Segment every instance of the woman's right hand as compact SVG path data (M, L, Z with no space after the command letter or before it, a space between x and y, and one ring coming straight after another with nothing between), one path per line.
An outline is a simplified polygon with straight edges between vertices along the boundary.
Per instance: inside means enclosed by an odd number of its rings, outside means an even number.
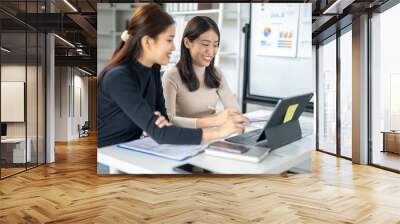
M241 134L244 132L245 128L246 125L249 124L249 119L240 114L234 113L236 114L231 114L227 120L221 125L218 127L218 131L221 136L219 137L224 138L231 136L229 135L236 134Z
M207 128L203 129L202 145L203 144L207 144L215 140L225 139L231 135L236 134L241 134L244 132L246 124L250 123L249 119L240 114L233 114L221 125L216 128Z
M239 115L241 114L239 110L235 108L228 108L223 111L219 112L214 118L215 120L214 122L215 126L220 126L227 122L232 116Z

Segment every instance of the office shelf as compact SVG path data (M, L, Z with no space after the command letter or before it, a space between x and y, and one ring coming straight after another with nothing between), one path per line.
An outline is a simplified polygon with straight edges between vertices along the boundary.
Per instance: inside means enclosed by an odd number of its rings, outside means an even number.
M235 57L239 54L236 52L222 52L222 51L218 53L220 57Z
M122 33L126 28L127 23L134 10L139 7L146 4L144 3L98 3L97 6L98 13L97 20L97 44L98 48L97 52L98 54L97 70L101 71L102 69L111 57L117 45L120 41L120 37Z
M247 5L249 4L225 3L215 3L212 5L213 9L192 11L173 11L169 10L168 13L173 16L173 17L176 22L176 33L175 42L176 50L171 58L169 65L161 67L163 71L170 67L175 65L179 59L180 55L180 43L186 23L193 17L199 15L207 16L213 19L217 24L220 30L221 38L219 51L215 58L215 64L223 71L224 75L235 95L240 96L241 95L242 69L241 64L243 64L241 56L242 42L242 27L244 24L241 6ZM173 5L167 5L170 4L176 4L174 3L166 3L165 5L166 9L176 9L177 7ZM238 101L242 101L237 97Z
M174 19L176 23L176 36L174 42L176 49L173 53L169 64L161 67L163 71L176 64L180 56L180 44L183 32L187 22L193 17L199 15L207 16L213 19L217 24L220 30L221 36L221 41L219 51L215 58L215 64L223 71L226 78L235 95L241 95L242 60L241 56L242 42L242 27L244 23L243 13L241 7L249 4L225 3L212 3L211 9L196 10L192 10L193 8L183 7L189 11L170 11L178 9L172 4L181 4L179 3L166 3L162 5ZM101 71L107 62L111 57L113 52L120 40L120 36L125 29L129 18L134 9L145 4L142 3L98 3L98 71Z
M176 15L199 15L214 14L218 14L220 13L220 9L208 9L210 10L205 10L189 11L182 11L172 12L168 12L169 14L173 16Z

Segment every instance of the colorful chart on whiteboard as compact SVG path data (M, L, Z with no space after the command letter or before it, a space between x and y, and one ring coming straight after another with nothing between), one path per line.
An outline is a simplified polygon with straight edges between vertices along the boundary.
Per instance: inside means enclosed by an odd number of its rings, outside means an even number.
M296 57L299 15L299 4L267 4L262 3L258 4L254 4L253 10L254 16L253 18L258 18L252 21L252 29L255 29L256 33L255 37L257 45L256 51L256 55L290 57Z

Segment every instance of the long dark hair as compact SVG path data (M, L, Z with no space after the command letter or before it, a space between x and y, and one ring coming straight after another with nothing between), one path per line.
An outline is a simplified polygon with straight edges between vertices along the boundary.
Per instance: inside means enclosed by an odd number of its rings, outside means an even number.
M184 31L181 43L181 53L180 58L177 64L177 68L179 72L181 78L183 82L187 87L191 91L196 91L199 87L199 81L193 70L192 60L189 49L184 45L184 37L188 38L191 42L198 38L202 34L212 29L218 36L218 41L220 41L220 33L217 25L211 18L204 16L194 16L188 23ZM205 70L205 85L209 88L218 88L220 85L220 79L214 66L214 57L210 63Z
M129 20L127 30L130 36L129 40L125 42L121 40L118 46L114 52L112 57L100 74L99 79L110 69L127 61L133 59L138 59L142 51L141 40L146 35L152 38L157 38L158 35L167 29L170 25L174 24L173 18L167 13L162 10L158 5L154 4L150 4L137 8L133 13Z

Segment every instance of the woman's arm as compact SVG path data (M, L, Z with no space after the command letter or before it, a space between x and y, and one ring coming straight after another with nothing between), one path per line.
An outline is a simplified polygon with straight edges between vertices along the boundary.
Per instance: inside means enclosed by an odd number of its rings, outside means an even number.
M211 115L206 117L198 118L196 122L196 127L199 128L204 128L218 126L217 123L217 117L215 115Z
M239 112L239 106L232 104L230 111L224 111L218 114L204 117L200 118L193 118L176 116L176 102L177 94L179 90L179 76L178 72L175 67L173 67L165 72L162 82L163 87L164 91L165 105L167 109L168 113L168 117L173 124L181 127L194 128L205 128L219 126L226 121L232 111ZM236 101L232 95L234 104ZM228 101L227 105L231 105Z
M203 118L197 119L197 127L199 128L215 126L219 126L221 125L228 120L231 115L236 114L240 114L240 109L239 105L231 91L227 82L220 69L216 68L221 78L221 82L220 87L217 92L218 95L225 108L225 110L217 114L212 116L208 116Z
M245 118L241 116L236 117L219 128L209 129L202 129L182 128L174 126L166 126L159 128L156 124L157 116L154 115L154 112L140 93L140 89L137 82L134 81L125 74L126 71L119 71L121 70L108 74L104 78L104 91L107 92L112 99L133 122L144 131L145 131L157 142L161 144L195 144L208 143L211 141L218 139L222 139L232 134L243 132L245 123L247 122ZM160 85L159 88L163 88Z
M192 118L176 116L176 99L178 88L177 83L167 77L163 78L163 86L166 105L165 103L168 112L168 116L170 120L173 124L181 127L194 128L205 128L217 126L221 125L226 119L228 115L226 112L221 113L217 115L213 115L205 117L199 118Z
M197 119L197 125L198 128L211 127L220 126L224 123L231 119L231 116L238 115L240 115L241 114L239 110L235 108L229 108L222 111L218 113L218 114L201 118Z
M164 116L169 122L170 118L168 117L167 110L165 104L165 100L163 90L163 88L157 88L157 96L156 111L160 112L162 116ZM153 66L153 71L155 74L156 86L162 86L160 70L161 68L161 66L157 65L158 66Z
M249 120L245 117L239 114L234 114L236 115L233 115L225 122L220 126L216 128L207 128L203 129L203 139L202 141L204 145L204 143L208 143L217 139L222 139L227 137L235 133L239 134L243 133L245 129L245 125L249 123Z
M157 117L154 114L153 110L144 98L140 95L140 89L138 85L138 81L133 80L125 73L129 71L120 70L116 70L109 74L108 74L103 78L104 90L129 118L139 127L160 144L200 144L202 141L202 130L200 129L179 128L174 126L167 126L160 129L156 124Z
M231 116L229 121L223 123L220 127L216 128L203 128L202 143L205 144L217 139L221 139L234 133L241 133L245 130L243 125L248 122L247 118L243 118L238 114ZM171 125L160 112L156 111L155 113L158 117L156 124L159 128L161 128L165 126L169 126ZM239 121L234 121L236 120L241 120Z

